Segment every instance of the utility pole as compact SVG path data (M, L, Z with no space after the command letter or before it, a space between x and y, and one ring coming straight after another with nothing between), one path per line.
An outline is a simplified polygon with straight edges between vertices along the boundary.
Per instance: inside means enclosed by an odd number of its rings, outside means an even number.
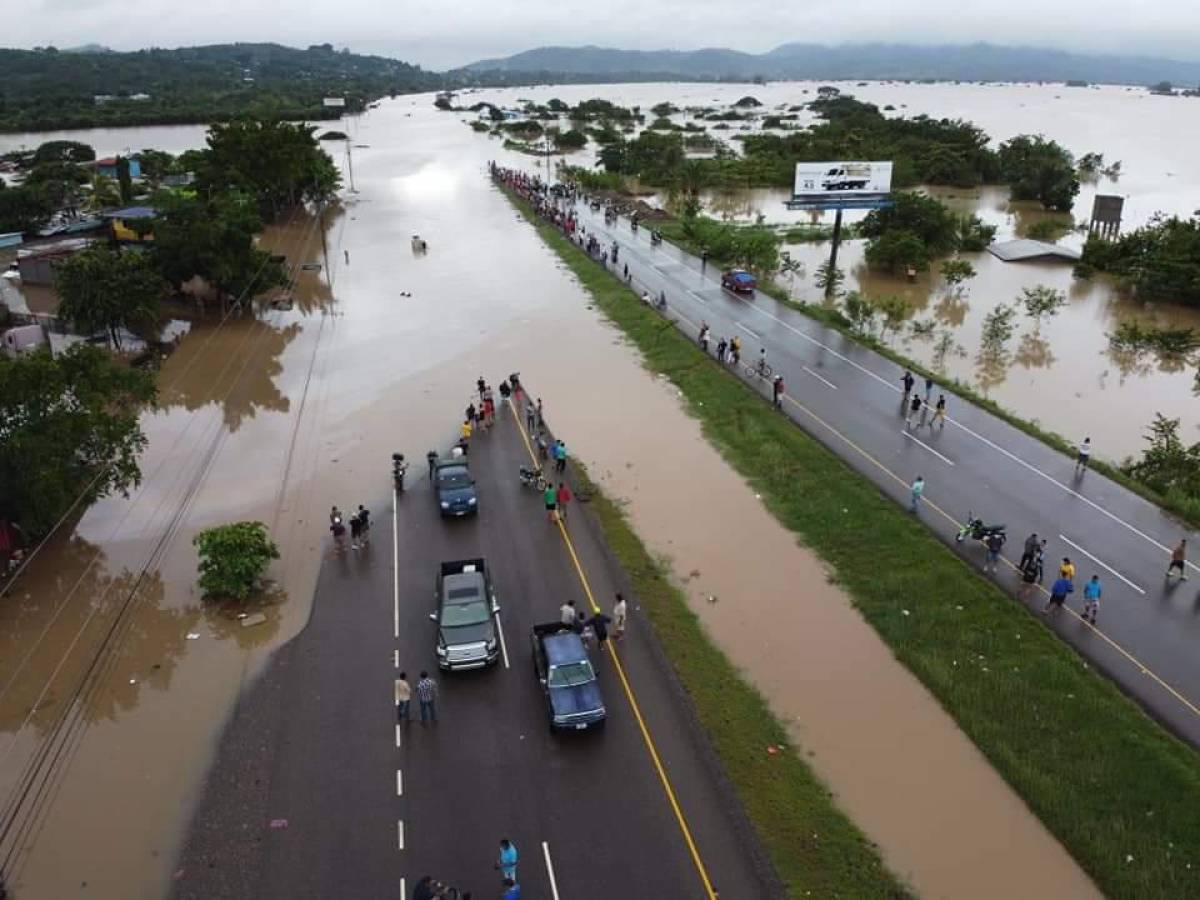
M357 193L354 182L352 159L351 140L349 136L347 136L346 143L346 150L351 193Z

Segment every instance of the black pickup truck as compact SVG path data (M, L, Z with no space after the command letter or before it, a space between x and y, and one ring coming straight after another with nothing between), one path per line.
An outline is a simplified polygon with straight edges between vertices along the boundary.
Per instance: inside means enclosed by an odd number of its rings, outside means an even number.
M584 730L602 726L607 715L597 678L580 635L568 627L558 622L533 625L531 637L535 673L544 694L551 731L566 730Z
M484 558L474 558L441 563L435 589L437 610L429 616L437 623L436 652L439 668L446 670L482 668L494 664L500 656L498 623L496 619L499 609Z

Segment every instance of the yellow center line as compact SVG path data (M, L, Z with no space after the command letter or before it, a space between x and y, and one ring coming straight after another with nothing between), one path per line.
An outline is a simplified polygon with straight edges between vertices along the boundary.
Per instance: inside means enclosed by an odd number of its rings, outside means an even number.
M1177 690L1121 645L1069 607L1064 607L1067 613L1088 627L1105 642L1194 714L1200 717L1200 709ZM909 486L906 481L832 425L786 393L784 399L825 428L899 484L905 487ZM963 527L954 517L932 502L922 498L922 504L928 506L957 528ZM1002 558L1003 562L1014 571L1020 572L1018 567L1006 558ZM1046 596L1050 593L1041 585L1037 585L1037 590Z
M610 642L604 643L612 658L626 697L633 712L645 745L701 880L708 900L717 900L718 896L713 886L647 725L614 645ZM590 585L565 526L560 516L557 520L558 529L571 558L575 570L593 613L598 613L602 610L596 602ZM536 465L540 464L514 406L510 401L509 407L530 459Z

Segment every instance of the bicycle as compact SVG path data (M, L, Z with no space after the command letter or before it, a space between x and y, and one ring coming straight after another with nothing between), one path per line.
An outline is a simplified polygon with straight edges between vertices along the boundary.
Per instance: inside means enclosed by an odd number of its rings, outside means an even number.
M745 367L745 373L749 378L759 377L766 379L770 379L773 374L773 368L764 360L760 360L755 363Z

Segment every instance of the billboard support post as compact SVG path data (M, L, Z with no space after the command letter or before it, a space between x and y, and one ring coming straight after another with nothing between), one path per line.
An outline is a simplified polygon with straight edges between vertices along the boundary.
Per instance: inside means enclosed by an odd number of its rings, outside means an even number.
M831 247L828 266L831 275L836 270L838 251L840 243L842 226L842 208L838 207L835 212L835 216L831 241ZM831 277L826 280L825 295L827 299L831 298L836 288L837 279Z

